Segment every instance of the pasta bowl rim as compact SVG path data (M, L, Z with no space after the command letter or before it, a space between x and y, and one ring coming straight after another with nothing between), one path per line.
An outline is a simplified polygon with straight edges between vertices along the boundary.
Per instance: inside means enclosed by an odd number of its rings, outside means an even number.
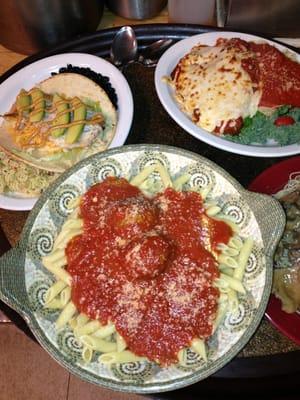
M26 222L18 245L3 256L0 260L0 298L22 315L31 330L44 349L60 364L72 373L89 382L108 388L125 392L140 393L158 393L178 389L190 385L206 378L228 363L247 343L257 328L265 312L271 290L272 278L272 256L284 229L285 218L283 210L277 201L269 196L250 192L242 187L231 175L212 161L195 153L175 147L163 145L128 145L108 150L85 159L61 175L42 195L31 212ZM83 167L90 164L94 161L119 153L124 153L134 151L150 151L169 152L184 156L207 165L227 179L246 201L250 209L254 214L264 242L266 261L266 270L265 283L260 303L248 327L238 340L225 355L214 361L212 366L203 374L199 369L186 377L161 383L140 384L118 381L96 375L69 362L59 349L52 344L40 327L34 315L34 310L30 309L27 292L25 288L25 254L30 232L39 213L53 190L58 188L64 181ZM274 229L275 234L269 242L258 218L257 210L253 210L252 205L256 201L275 210L281 217ZM8 286L4 274L4 267L9 266L16 273Z

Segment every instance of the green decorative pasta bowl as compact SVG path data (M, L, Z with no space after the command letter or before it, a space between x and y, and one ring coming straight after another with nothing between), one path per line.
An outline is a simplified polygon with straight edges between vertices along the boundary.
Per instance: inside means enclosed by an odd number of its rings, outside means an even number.
M264 313L271 292L273 254L284 229L285 215L279 203L271 197L247 191L225 171L212 162L196 154L176 148L162 145L131 145L110 150L84 160L66 172L42 195L27 220L19 244L0 259L0 298L22 315L39 342L52 357L71 372L85 380L115 390L143 393L161 392L180 388L204 379L224 366L243 348L255 331Z

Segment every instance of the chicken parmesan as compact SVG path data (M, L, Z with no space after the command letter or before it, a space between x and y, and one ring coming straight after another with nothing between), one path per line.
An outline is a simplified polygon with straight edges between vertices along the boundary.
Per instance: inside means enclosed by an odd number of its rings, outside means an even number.
M181 108L191 119L198 126L217 135L237 135L242 131L246 119L249 126L249 118L254 118L259 111L268 116L272 115L279 107L288 106L293 110L300 106L300 64L268 43L260 43L250 42L237 38L219 38L213 46L204 45L200 43L193 47L190 52L181 59L172 72L170 82L175 92L175 98ZM284 119L284 125L294 125L300 121L291 120L291 116L287 115ZM274 121L274 126L282 128L282 124ZM298 124L292 128L299 131Z

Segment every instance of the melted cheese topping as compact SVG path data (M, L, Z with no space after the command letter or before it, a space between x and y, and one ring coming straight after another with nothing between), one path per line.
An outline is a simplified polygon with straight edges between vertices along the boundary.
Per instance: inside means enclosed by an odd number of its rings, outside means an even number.
M253 53L246 50L240 50L231 46L221 45L212 47L200 45L195 46L185 57L181 59L174 72L173 83L176 95L175 96L181 107L196 124L206 130L211 132L217 127L221 127L220 133L228 120L235 120L241 117L253 116L256 113L261 95L261 91L257 84L252 81L249 75L242 67L242 60L253 57Z

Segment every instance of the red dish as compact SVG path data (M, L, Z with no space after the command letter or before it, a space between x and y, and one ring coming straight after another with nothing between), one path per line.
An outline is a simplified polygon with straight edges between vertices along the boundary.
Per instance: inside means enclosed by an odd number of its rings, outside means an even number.
M254 179L249 186L249 190L269 194L273 194L282 189L287 182L291 173L298 171L300 171L300 155L278 163L267 169ZM281 310L281 302L273 295L271 295L269 303L267 307L265 315L271 323L285 335L299 345L300 345L300 314L298 313L289 314Z

